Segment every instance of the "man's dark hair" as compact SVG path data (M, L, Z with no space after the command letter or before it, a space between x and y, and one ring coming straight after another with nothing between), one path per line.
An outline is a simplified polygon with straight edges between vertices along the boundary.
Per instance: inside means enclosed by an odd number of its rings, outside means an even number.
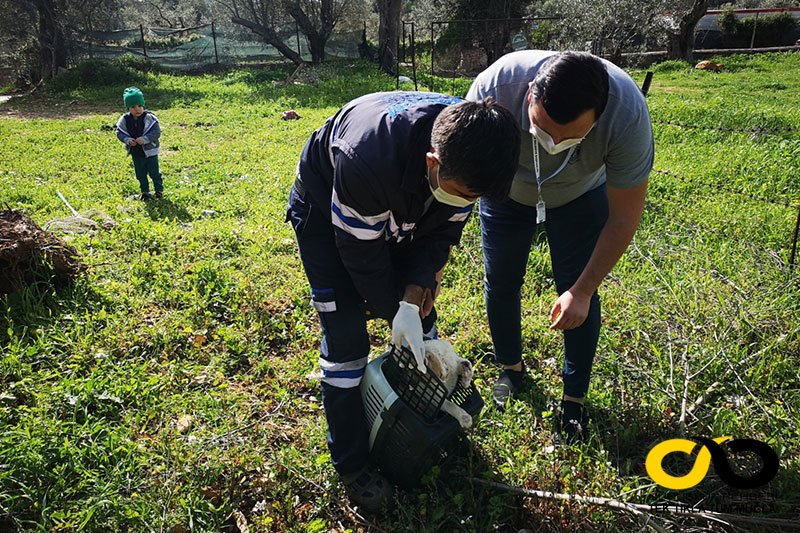
M463 102L446 107L437 117L433 125L431 144L437 153L441 167L440 176L444 179L453 179L462 184L477 195L499 200L507 196L517 167L520 151L520 130L513 114L490 97L480 102Z
M599 118L606 106L609 89L608 72L600 59L588 53L580 52L562 52L553 56L545 62L534 79L533 88L533 98L540 102L551 119L560 124L565 124L573 121L584 112L593 109L595 113L595 120Z

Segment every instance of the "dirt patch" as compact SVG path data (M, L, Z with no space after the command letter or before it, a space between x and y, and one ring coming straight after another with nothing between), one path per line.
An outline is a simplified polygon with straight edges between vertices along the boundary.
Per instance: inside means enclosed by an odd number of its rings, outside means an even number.
M0 104L0 118L31 119L83 119L92 118L98 115L121 114L124 110L122 105L112 105L107 102L100 104L91 104L76 100L68 102L61 102L38 99L21 102L13 98L7 102Z
M68 245L56 237L40 228L31 218L16 210L0 210L0 294L8 294L41 279L56 285L66 285L86 269L74 247Z

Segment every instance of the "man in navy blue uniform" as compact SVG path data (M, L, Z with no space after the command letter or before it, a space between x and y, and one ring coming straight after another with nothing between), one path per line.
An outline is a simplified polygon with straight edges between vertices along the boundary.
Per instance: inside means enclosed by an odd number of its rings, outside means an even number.
M466 102L454 97L433 93L393 92L366 95L348 103L312 135L304 147L289 201L287 220L293 224L304 269L311 286L312 303L319 315L322 333L319 364L322 371L322 396L328 427L328 444L332 461L352 500L367 511L378 511L392 498L393 488L368 462L368 433L359 388L370 348L365 321L380 317L392 323L392 343L406 343L414 353L420 371L424 371L423 336L434 337L436 313L433 304L439 290L442 272L452 246L458 243L475 201L482 195L498 199L506 197L516 168L520 147L520 129L511 113L493 101Z

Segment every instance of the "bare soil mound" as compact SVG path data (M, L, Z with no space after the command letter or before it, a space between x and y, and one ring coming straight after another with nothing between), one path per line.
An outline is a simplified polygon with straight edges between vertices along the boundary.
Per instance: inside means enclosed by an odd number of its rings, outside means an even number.
M82 262L76 249L39 227L31 218L16 210L1 210L0 215L0 294L8 294L20 289L36 281L45 281L57 286L67 284L86 269L86 265Z

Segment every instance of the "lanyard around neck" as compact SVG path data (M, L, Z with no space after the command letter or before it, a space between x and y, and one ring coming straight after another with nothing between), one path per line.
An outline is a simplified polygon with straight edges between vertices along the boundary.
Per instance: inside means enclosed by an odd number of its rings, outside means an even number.
M541 195L541 188L543 183L553 178L562 171L570 159L576 147L577 146L572 146L568 151L564 160L558 169L548 177L542 180L540 172L540 167L539 144L535 135L532 136L534 167L535 175L540 197Z

